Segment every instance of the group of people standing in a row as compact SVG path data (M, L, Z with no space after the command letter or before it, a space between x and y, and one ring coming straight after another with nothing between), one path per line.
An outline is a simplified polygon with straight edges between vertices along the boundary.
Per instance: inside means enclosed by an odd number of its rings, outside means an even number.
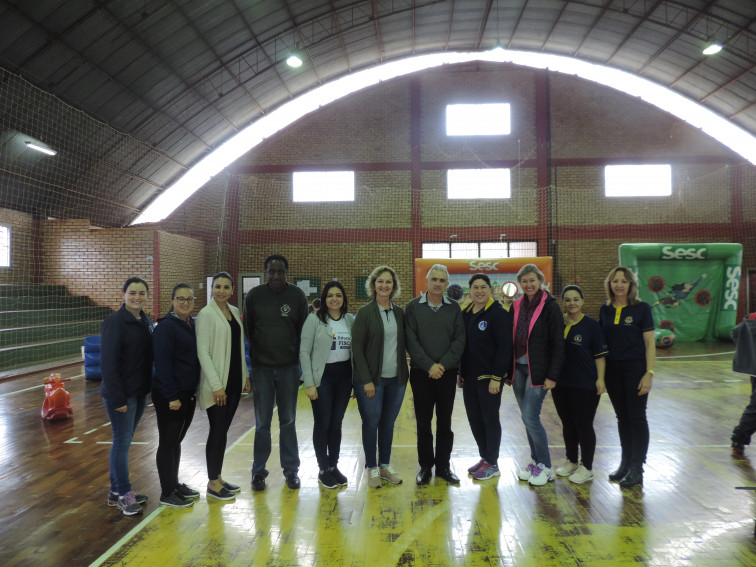
M630 487L641 482L649 439L646 405L656 361L650 306L638 300L638 282L629 268L616 267L606 279L607 302L602 306L598 322L582 313L583 291L576 285L567 286L562 293L564 313L544 286L544 276L535 265L525 264L516 277L524 294L507 311L495 298L488 275L480 273L469 278L469 303L462 307L446 295L450 277L445 266L436 263L427 274L427 292L411 300L404 309L395 303L401 288L396 272L389 266L378 266L365 281L370 302L351 316L345 289L338 280L329 281L322 290L320 308L310 314L304 292L287 282L288 260L276 254L265 259L266 283L253 288L244 299L243 316L228 302L234 293L233 278L223 271L212 278L212 299L193 321L194 291L188 284L176 284L171 295L171 308L154 328L142 309L148 293L147 282L132 277L123 285L124 305L102 323L102 393L113 430L108 503L128 515L138 514L147 497L133 492L128 474L128 448L151 391L157 418L159 442L156 458L161 487L160 504L188 508L201 494L178 480L181 443L193 419L196 402L208 415L209 429L206 448L208 498L232 501L242 488L223 479L222 472L227 436L242 393L252 391L256 418L251 490L265 490L274 405L280 424L280 462L288 488L299 489L299 455L295 421L300 377L313 409L313 444L319 468L318 482L327 489L347 485L348 479L338 468L343 419L352 394L356 398L362 422L362 440L369 488L403 482L391 463L394 426L410 382L417 426L418 485L428 484L434 474L452 485L460 482L450 464L454 436L451 424L456 387L462 388L467 417L481 459L467 470L474 480L484 481L499 475L498 461L502 430L499 414L503 384L512 386L530 446L530 463L518 473L520 479L538 487L560 475L580 484L591 480L596 439L593 423L600 395L607 390L617 415L622 454L619 468L608 477ZM550 389L561 420L567 457L561 466L552 468L546 431L540 419L543 400ZM251 380L245 362L244 335L250 343ZM436 411L435 445L431 422Z

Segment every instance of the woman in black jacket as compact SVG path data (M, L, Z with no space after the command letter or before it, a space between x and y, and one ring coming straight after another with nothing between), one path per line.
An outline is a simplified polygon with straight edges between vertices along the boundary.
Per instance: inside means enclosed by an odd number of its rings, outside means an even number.
M192 507L194 499L199 499L199 492L178 481L178 472L181 454L181 444L193 419L196 403L196 392L199 381L200 367L196 343L194 320L190 316L196 299L192 288L187 284L180 283L173 288L171 296L171 309L158 323L153 334L156 371L152 391L152 398L156 413L159 436L159 443L156 455L156 461L161 487L160 504L172 507Z
M480 273L472 276L469 282L471 302L464 310L463 319L466 332L466 343L460 363L459 387L463 388L463 397L468 420L479 451L480 461L467 470L475 480L486 480L500 475L498 460L502 432L499 414L501 399L501 382L509 377L512 353L511 315L492 296L492 289L489 277Z
M513 330L515 369L512 385L526 431L531 453L531 463L518 474L519 479L541 487L554 479L548 445L547 435L540 418L543 401L548 391L556 385L564 358L564 323L561 311L554 297L541 287L546 279L535 264L525 264L517 274L517 280L524 294L513 303L514 326Z
M128 456L134 432L143 414L151 384L153 359L152 338L152 322L142 309L148 297L148 284L138 276L127 279L123 287L124 302L120 309L106 318L101 327L101 360L102 376L101 393L111 424L113 439L110 455L110 490L107 505L117 507L127 516L139 514L147 497L133 493L129 477Z

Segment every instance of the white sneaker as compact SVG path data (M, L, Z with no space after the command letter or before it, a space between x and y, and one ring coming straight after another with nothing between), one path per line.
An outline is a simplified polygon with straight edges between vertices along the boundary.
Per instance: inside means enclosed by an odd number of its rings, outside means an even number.
M594 476L592 472L584 467L581 463L577 468L574 473L569 476L569 480L574 483L581 484L593 480Z
M533 474L533 471L536 465L534 461L528 464L526 468L519 471L518 476L519 480L526 481L530 479Z
M544 465L540 463L534 466L532 474L528 481L531 486L541 486L546 485L549 481L553 481L555 477L554 473L552 469L544 466Z
M566 460L558 466L554 471L557 476L564 477L568 477L575 472L578 468L578 464L570 462L569 460Z

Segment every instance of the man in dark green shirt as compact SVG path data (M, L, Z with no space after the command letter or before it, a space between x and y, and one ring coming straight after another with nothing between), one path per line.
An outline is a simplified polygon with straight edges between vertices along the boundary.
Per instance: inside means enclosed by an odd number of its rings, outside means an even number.
M300 463L295 423L297 399L299 386L299 351L301 331L308 313L308 304L303 290L287 283L288 261L283 255L270 255L265 261L266 283L255 287L248 292L245 299L243 324L246 336L249 342L252 367L252 390L257 423L254 441L254 457L252 469L252 490L264 491L267 474L266 464L271 452L271 426L274 403L277 402L280 431L280 462L289 488L297 490L300 486L298 471Z

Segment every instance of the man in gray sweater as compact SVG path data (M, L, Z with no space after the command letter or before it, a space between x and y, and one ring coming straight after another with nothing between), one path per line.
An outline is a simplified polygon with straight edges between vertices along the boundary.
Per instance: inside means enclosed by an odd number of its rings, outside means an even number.
M410 356L410 380L413 396L417 427L418 457L420 468L416 481L419 486L430 482L434 465L436 469L436 475L451 484L459 484L459 479L450 468L450 459L454 437L451 425L459 362L464 349L465 335L462 313L458 303L444 296L449 283L448 269L443 265L437 264L432 266L427 275L427 292L409 302L406 308L405 321L406 346ZM435 455L433 444L432 420L435 407L437 421Z
M267 282L250 290L245 297L243 322L245 334L249 342L252 368L252 389L256 420L252 474L252 490L259 491L265 490L265 479L268 474L266 464L271 452L271 426L274 402L277 402L280 431L280 461L287 484L292 490L301 487L298 472L300 463L295 421L299 379L299 351L301 331L308 313L307 299L303 291L297 287L287 283L288 261L283 255L270 255L264 262Z

